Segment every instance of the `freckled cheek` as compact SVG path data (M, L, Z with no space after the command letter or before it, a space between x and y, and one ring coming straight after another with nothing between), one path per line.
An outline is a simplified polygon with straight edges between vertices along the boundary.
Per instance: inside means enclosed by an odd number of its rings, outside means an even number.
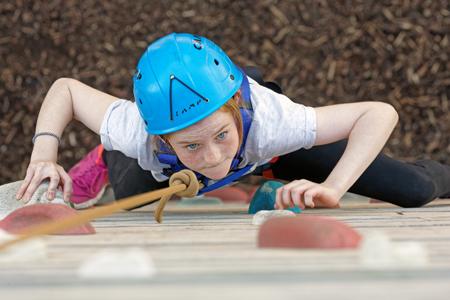
M220 149L221 152L223 156L223 159L234 157L235 153L235 143L234 143L230 141L230 142L225 143L221 144Z
M229 138L225 144L224 142L224 148L225 154L226 152L229 157L229 155L234 156L236 153L239 147L239 138L236 131L236 133L230 139Z
M199 157L198 152L193 152L195 153L187 153L179 154L178 156L181 162L186 166L190 168L195 167L198 165L201 160Z

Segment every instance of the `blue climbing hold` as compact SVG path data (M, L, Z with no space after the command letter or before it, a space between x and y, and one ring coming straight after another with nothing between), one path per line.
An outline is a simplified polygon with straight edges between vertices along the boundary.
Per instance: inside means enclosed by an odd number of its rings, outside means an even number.
M253 197L250 204L248 211L249 214L254 214L261 210L274 210L274 208L276 197L276 189L284 185L280 182L276 181L267 181L258 188ZM303 211L297 206L292 207L287 209L297 214Z

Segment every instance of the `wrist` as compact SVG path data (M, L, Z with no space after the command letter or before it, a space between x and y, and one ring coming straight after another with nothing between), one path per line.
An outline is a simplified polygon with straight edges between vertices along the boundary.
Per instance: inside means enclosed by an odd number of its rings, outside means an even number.
M323 185L331 189L335 190L339 198L339 199L347 192L348 188L341 182L343 181L338 181L327 178L322 184Z
M58 142L58 146L60 145L61 141L60 137L54 133L50 132L39 132L34 135L32 139L32 143L35 144L36 139L40 137L47 136L49 136L55 138Z
M57 156L59 143L58 140L51 136L47 136L43 135L36 139L34 145L31 157L30 162L41 161L50 161L57 162Z

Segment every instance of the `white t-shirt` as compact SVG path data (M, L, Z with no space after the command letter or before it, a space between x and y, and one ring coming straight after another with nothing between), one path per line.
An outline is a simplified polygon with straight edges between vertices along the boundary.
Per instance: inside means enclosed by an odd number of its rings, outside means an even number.
M270 161L273 157L283 155L297 150L301 148L310 148L314 145L316 137L316 117L314 109L294 102L287 97L260 85L248 76L250 87L251 98L254 114L252 123L249 131L242 161L238 167L243 167L250 163L256 166L262 165ZM132 158L137 159L139 165L145 170L150 170L157 181L163 181L168 179L162 173L162 169L169 166L160 163L154 153L153 136L148 134L145 130L145 124L140 116L136 103L121 99L112 103L107 110L103 119L100 131L101 142L106 150L117 150Z

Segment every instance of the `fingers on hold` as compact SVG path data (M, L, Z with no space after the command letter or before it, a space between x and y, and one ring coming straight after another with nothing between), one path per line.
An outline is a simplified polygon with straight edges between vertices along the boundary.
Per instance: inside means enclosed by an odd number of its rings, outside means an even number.
M72 191L72 180L68 174L64 172L65 173L61 174L61 179L63 184L64 200L65 202L69 202L71 197Z
M294 200L294 201L299 207L303 209L305 208L304 201L304 195L305 191L306 191L313 186L314 186L314 183L307 181L306 181L302 184L297 186L292 189L292 196Z
M302 203L301 199L302 195L302 194L305 188L304 186L296 186L298 187L294 187L291 191L291 196L293 200L294 204L298 205L299 207Z
M313 188L314 189L310 189L306 191L305 191L304 195L304 199L305 205L310 207L313 208L314 208L315 205L313 200L317 193L317 190Z
M25 199L23 199L27 202L30 200L40 183L41 183L42 179L40 176L37 176L35 175L28 186L28 187L25 193Z
M47 199L52 200L54 199L58 185L59 185L60 179L59 175L57 172L50 174L50 181L47 193Z
M33 177L34 172L34 168L30 167L29 167L26 172L26 175L23 181L16 194L16 199L18 199L22 198L23 195L30 182Z
M292 201L291 192L289 188L284 188L283 186L282 195L282 200L283 204L285 207L289 207L291 205Z
M275 207L278 209L282 209L284 208L282 204L281 198L281 194L282 188L281 186L280 188L276 189L276 196Z
M300 209L304 210L305 208L304 202L302 200L303 195L304 187L300 187L292 190L291 193L294 204L298 206Z

